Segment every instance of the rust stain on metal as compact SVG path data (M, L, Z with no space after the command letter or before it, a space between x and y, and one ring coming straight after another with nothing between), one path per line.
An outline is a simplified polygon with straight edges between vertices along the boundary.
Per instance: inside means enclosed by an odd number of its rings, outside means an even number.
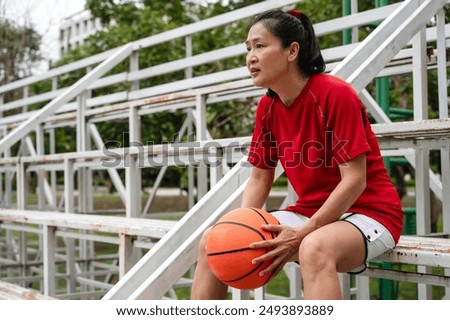
M103 225L101 224L94 224L90 229L92 230L90 231L98 232L102 231L103 227Z

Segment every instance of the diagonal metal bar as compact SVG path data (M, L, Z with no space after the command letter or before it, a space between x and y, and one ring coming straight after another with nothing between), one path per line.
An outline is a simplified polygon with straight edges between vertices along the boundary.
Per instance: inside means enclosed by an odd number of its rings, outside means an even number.
M362 42L356 50L342 61L331 73L347 80L355 89L367 102L368 94L364 89L386 65L411 39L420 29L424 28L426 24L448 1L446 0L430 0L424 1L412 0L406 2L395 10L392 15L388 18L370 35ZM430 187L439 199L442 199L442 183L435 173L430 170ZM380 123L389 123L388 118L381 108L371 108L371 113L377 121L383 121ZM413 156L406 156L406 158L414 167L415 161Z
M235 165L232 170L213 187L174 227L139 261L136 264L102 299L128 299L142 284L142 279L147 279L170 257L174 255L174 248L178 248L191 237L192 233L201 226L204 221L208 220L210 216L217 208L218 204L224 203L232 194L249 176L249 167L244 160ZM191 266L184 262L180 264L182 274ZM173 278L172 284L178 279ZM192 244L191 248L195 247Z
M148 211L154 200L158 189L166 172L168 168L169 167L165 166L160 169L160 170L155 180L148 198L143 210L141 214L145 216L148 212ZM185 133L189 124L190 120L191 122L189 115L184 122L182 126L178 132L174 140L174 143L180 142L182 137Z
M399 17L395 16L401 23L399 27L394 31L380 44L367 43L368 50L371 50L371 54L366 57L366 58L346 80L359 92L365 88L387 64L412 38L416 34L425 27L427 22L444 6L447 0L427 0L422 3L413 13L409 15L407 19L400 20L400 13L398 13ZM361 43L364 45L365 41ZM415 0L410 3L416 2Z
M54 202L54 200L52 194L51 186L50 185L47 178L45 177L43 181L44 183L44 190L45 196L50 206L57 208L57 204L52 202ZM37 153L33 143L30 137L26 137L25 139L26 145L31 156L37 156Z
M58 97L54 99L41 109L37 113L7 134L7 135L0 140L0 154L20 140L33 130L48 117L54 114L58 108L74 98L83 91L96 80L112 69L115 66L126 58L131 54L133 48L133 44L126 44L114 54L104 61L78 81Z
M177 225L146 254L104 297L103 299L154 299L161 298L165 293L191 266L195 260L197 243L202 231L238 200L250 170L241 166L245 165L245 159L239 163L223 178L179 221ZM396 10L386 23L379 26L379 30L353 54L354 60L346 59L335 72L336 75L351 81L352 85L360 81L371 81L393 56L391 52L384 53L377 50L377 54L373 55L374 48L381 47L387 40L390 45L386 44L382 47L387 50L396 50L401 45L392 45L392 41L405 40L411 33L411 37L407 41L418 31L410 32L403 30L408 26L402 22L407 20L409 16L413 16L421 22L409 20L409 23L413 23L415 30L419 30L422 23L431 17L434 8L440 9L446 1L436 0L438 4L433 1L426 1L419 7L421 0L410 0ZM358 83L357 87L360 91L365 87ZM369 57L371 63L365 63ZM371 72L366 74L365 68ZM370 66L374 62L377 66ZM422 10L425 15L420 15Z
M117 170L118 169L111 168L107 168L107 171L111 179L113 184L123 203L125 204L126 202L125 187L123 183ZM103 150L104 144L104 142L95 124L91 123L89 127L92 138L98 150Z
M415 10L419 6L420 0L410 0L403 3L393 11L391 15L386 18L373 32L360 43L358 47L347 56L339 65L335 67L331 73L343 79L348 79L367 59L373 52L375 47L376 48L380 47L393 32L398 29L401 21L405 21Z

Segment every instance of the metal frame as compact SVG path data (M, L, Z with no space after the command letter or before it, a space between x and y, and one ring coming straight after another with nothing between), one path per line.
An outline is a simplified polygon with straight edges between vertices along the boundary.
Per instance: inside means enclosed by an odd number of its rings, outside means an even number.
M239 44L194 56L191 51L193 34L246 18L266 9L287 6L300 1L265 1L258 4L131 43L125 46L52 70L45 74L25 79L0 87L0 115L15 109L25 110L22 114L0 118L0 208L0 246L5 254L0 259L10 265L17 261L26 267L15 269L8 267L7 278L22 284L40 279L43 294L64 298L83 297L122 299L162 298L168 291L174 297L172 287L190 284L190 279L177 280L195 263L197 243L202 232L229 209L237 206L250 171L244 157L249 137L218 141L211 140L205 120L206 109L216 102L260 96L265 90L253 86L244 67L192 78L192 68L199 65L245 54L245 47ZM425 120L427 109L426 74L428 70L437 69L439 80L440 119L448 119L447 72L448 64L446 55L450 42L450 26L444 24L442 7L450 1L441 0L429 1L410 0L358 14L354 6L353 15L315 24L316 34L320 36L350 28L356 33L357 28L381 20L381 25L361 42L323 50L328 71L349 81L355 88L379 125L373 125L384 154L403 154L417 169L417 193L418 223L421 234L429 234L429 188L443 201L444 233L450 233L450 199L442 196L450 191L450 132L448 120ZM217 167L189 166L189 210L178 223L165 227L166 233L158 242L149 234L161 227L148 225L148 234L129 234L112 227L116 222L123 231L145 216L168 166L175 164L174 155L189 165L196 156L207 156L224 164ZM130 142L140 141L140 117L157 112L169 112L183 109L186 113L186 121L180 129L180 138L195 131L197 139L194 144L145 147L134 146L112 150L120 159L116 168L104 167L104 161L112 160L101 150L104 143L95 123L127 118L130 129ZM382 75L413 73L415 89L415 122L392 123L365 88L375 78ZM106 170L126 208L118 221L92 215L92 170ZM186 44L186 58L140 70L137 59L139 50L184 36ZM152 166L162 168L145 208L140 208L141 179L138 160L141 155L154 159ZM55 128L77 125L77 152L54 154ZM140 80L177 70L185 70L186 80L141 89ZM38 208L41 219L34 218L36 213L26 203L29 174L37 174L38 181ZM94 254L94 241L118 244L118 251L109 264ZM56 77L85 67L88 73L70 88L58 88ZM368 282L362 277L357 277L357 288L350 288L348 277L343 276L344 296L367 297ZM125 82L131 83L131 90L93 98L89 96L91 90ZM285 271L290 279L290 298L301 298L301 283L297 268L287 267ZM28 85L47 79L52 79L52 91L32 97L28 95ZM442 179L429 169L429 149L441 150ZM129 56L130 71L102 77L111 68ZM233 297L275 298L261 289L251 293L233 291ZM4 104L2 94L15 89L22 90L24 98ZM64 173L64 193L58 205L56 178L58 170ZM424 53L427 42L438 42L431 62ZM27 104L50 101L45 107L36 111L26 111ZM30 232L38 235L38 250L33 248L26 237ZM53 149L50 154L44 154L43 143L47 133ZM61 292L56 291L56 280L66 280L68 290ZM437 13L437 26L426 29L425 23ZM63 260L66 264L66 275L59 274L55 266ZM428 286L420 286L421 298L430 298ZM94 230L116 233L117 237L95 235ZM20 141L19 153L13 157L10 147ZM154 165L162 157L170 159L165 165ZM113 287L110 281L117 273L121 279ZM29 136L33 130L36 136L36 147ZM150 250L140 259L138 249ZM125 182L120 179L119 170L125 170ZM63 248L57 244L57 237L63 238ZM103 282L95 279L98 274L105 275ZM193 170L197 170L198 180L194 182ZM199 200L194 204L194 187ZM13 230L20 232L18 237L13 237ZM405 275L416 282L417 276ZM29 276L30 269L38 276ZM50 181L43 173L49 171ZM37 254L33 262L28 258ZM40 227L29 227L33 222ZM378 276L375 269L370 275ZM16 202L12 199L16 190ZM74 193L79 193L77 202Z

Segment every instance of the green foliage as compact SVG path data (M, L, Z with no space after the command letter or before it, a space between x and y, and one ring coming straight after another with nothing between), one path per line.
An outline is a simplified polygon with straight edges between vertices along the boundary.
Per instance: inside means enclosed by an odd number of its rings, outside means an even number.
M31 26L19 26L8 20L0 18L0 86L31 75L31 71L37 62L41 62L42 58L40 52L41 37ZM4 101L7 102L15 99L21 95L21 92L9 92L4 96Z
M217 15L252 4L259 1L230 1L226 7L219 2L205 6L180 0L167 2L161 1L142 1L142 5L138 7L128 1L109 1L88 0L86 7L108 27L86 39L84 44L72 50L52 67L57 67L122 45L137 40L157 34L200 20ZM250 100L238 102L223 102L207 108L207 116L208 126L213 136L217 138L251 134L254 102ZM141 135L143 144L156 144L173 141L186 117L185 112L165 112L141 116ZM194 54L204 53L230 45L244 42L246 36L248 21L243 21L194 35L192 41ZM178 39L139 50L139 70L184 58L186 53L184 39ZM129 131L127 119L126 120L96 124L104 140L116 142L115 147L126 147L128 143L124 136ZM193 77L242 66L246 63L242 56L193 68ZM140 88L146 88L184 79L184 70L146 79L139 81ZM85 74L86 70L78 70L62 76L58 80L58 87L70 86ZM127 91L131 88L127 82L113 87L92 90L92 97L123 91ZM179 181L178 177L184 175L185 168L175 168L165 173L172 176L174 181ZM129 63L127 59L108 74L113 74L129 70ZM143 177L144 186L150 185L156 173L150 172ZM62 138L66 147L76 148L74 144L67 143L74 140Z
M259 2L254 0L216 1L207 5L180 0L168 1L141 0L138 7L134 2L123 0L88 0L86 7L91 10L92 14L100 19L106 28L88 38L83 45L72 50L62 59L53 65L59 66L115 48L127 43L154 35L197 21L218 15ZM221 138L250 135L252 131L255 103L253 99L242 101L234 101L218 103L207 108L207 127L214 138ZM250 17L244 20L195 34L192 38L192 50L194 55L245 42ZM142 142L156 144L173 140L186 117L184 112L166 112L142 116L141 121ZM139 50L139 70L184 58L186 54L184 39L178 39ZM295 7L308 15L314 24L342 16L342 1L317 0L300 2ZM412 81L410 75L391 77L390 82L390 97L392 106L398 108L412 109ZM123 136L129 131L128 123L126 119L119 121L97 124L104 141L119 141L118 147L128 145ZM245 58L241 56L193 67L193 76L205 75L245 65ZM142 80L138 83L141 89L185 79L184 70ZM334 47L343 43L343 32L337 32L319 37L320 46L324 49ZM92 97L130 90L130 83L124 83L110 87L92 90ZM85 74L87 70L78 70L58 78L58 87L65 87L74 83ZM431 75L430 84L430 101L433 117L436 112L435 89L436 76ZM358 1L358 10L362 11L374 8L378 2L373 0ZM63 149L69 148L75 149L74 139L62 137L67 133L60 129L61 141L65 141ZM376 23L359 28L361 40L376 28ZM129 61L125 60L108 74L129 71ZM44 92L51 84L43 83L34 87L35 92ZM174 176L183 175L184 168L170 170ZM375 97L375 83L368 88ZM388 3L400 2L400 0L392 0ZM144 179L145 184L153 179Z

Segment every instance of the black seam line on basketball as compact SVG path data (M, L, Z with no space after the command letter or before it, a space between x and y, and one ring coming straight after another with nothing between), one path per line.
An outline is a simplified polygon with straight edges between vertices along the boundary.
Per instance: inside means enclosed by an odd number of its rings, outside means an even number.
M212 253L208 253L207 256L214 256L218 255L229 254L239 252L245 251L252 250L251 248L242 248L238 249L235 249L227 251L216 252Z
M231 280L222 280L225 282L229 283L238 281L246 277L256 271L263 263L262 261L261 263L260 263L254 268L247 273L243 275L238 278Z
M237 222L231 221L222 221L224 222L219 222L215 225L224 224L232 224L241 226L249 229L255 232L260 235L260 236L262 240L266 240L264 236L259 230L245 224Z
M270 224L269 223L265 217L257 210L254 208L248 208L250 209L257 213L263 220L266 224ZM273 240L276 237L274 233L271 230L270 233L272 237Z
M274 271L271 271L270 275L265 281L263 285L267 284L273 277L274 275Z

